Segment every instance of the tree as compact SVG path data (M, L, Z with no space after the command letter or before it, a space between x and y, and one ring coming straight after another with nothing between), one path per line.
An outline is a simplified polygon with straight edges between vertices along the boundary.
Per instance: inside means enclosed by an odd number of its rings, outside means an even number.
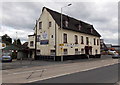
M21 43L20 39L17 39L17 42L16 40L15 38L13 44L16 45L21 45Z
M21 43L20 39L17 39L17 45L21 45Z
M12 38L11 38L6 34L2 36L2 42L6 43L6 45L8 45L12 44Z
M17 45L16 39L14 39L13 45Z

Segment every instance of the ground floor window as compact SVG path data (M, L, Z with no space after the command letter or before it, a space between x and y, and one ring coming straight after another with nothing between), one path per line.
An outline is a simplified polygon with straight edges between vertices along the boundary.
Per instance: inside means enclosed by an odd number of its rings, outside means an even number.
M55 55L55 50L50 50L50 55Z
M75 55L79 54L79 53L78 49L75 49Z
M41 54L41 51L39 50L37 50L36 54L39 55Z
M82 47L81 52L81 54L84 54L84 49Z
M68 50L66 49L62 50L64 51L64 55L67 55L68 54Z

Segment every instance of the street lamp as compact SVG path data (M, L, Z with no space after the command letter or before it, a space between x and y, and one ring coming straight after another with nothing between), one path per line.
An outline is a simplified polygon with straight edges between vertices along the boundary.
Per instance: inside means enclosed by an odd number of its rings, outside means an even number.
M17 31L16 34L16 43L15 43L17 46Z
M62 29L63 25L62 18L62 9L71 5L73 4L68 4L68 5L61 7L61 45L62 43ZM61 47L61 61L63 61L63 55L62 52L63 54L62 50L63 50Z

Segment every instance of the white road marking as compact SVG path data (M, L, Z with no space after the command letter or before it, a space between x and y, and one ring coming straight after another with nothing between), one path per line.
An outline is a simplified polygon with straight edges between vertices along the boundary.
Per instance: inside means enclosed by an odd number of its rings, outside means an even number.
M27 71L14 73L8 74L6 75L14 75L27 73L34 72L43 71L44 70L44 71L48 69L41 69L43 70L37 70Z
M75 73L80 72L91 70L96 69L102 67L109 66L117 63L110 63L112 64L108 64L101 66L95 67L88 69L80 70L73 72L71 72L63 74L53 76L40 79L32 80L33 81L28 81L30 84L32 82L44 80L57 77L67 75Z

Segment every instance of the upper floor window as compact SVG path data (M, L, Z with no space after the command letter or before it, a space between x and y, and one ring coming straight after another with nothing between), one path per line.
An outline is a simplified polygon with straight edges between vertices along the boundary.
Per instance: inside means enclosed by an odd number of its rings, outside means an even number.
M52 26L52 22L50 21L49 23L49 27L51 27Z
M89 39L90 38L86 37L86 45L90 44L89 43Z
M42 29L42 22L39 22L39 29Z
M63 35L63 43L67 43L67 34L65 32Z
M75 35L75 44L78 44L78 37L79 36Z
M81 44L84 44L84 40L82 35L81 38Z
M65 23L65 27L68 27L68 21L66 19Z
M94 37L94 45L96 45L96 39Z
M99 39L97 39L97 45L99 45Z
M51 38L53 38L53 35L51 35Z
M32 41L30 41L30 46L33 46L34 42Z

